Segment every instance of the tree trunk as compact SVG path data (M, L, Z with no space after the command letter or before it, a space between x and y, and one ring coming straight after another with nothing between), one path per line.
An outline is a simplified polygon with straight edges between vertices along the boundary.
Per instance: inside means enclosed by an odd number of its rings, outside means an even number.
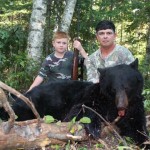
M71 22L75 7L77 0L67 0L66 6L61 20L61 24L59 26L59 30L66 32L70 31L69 30L69 29Z
M28 56L28 57L33 59L35 62L40 63L41 63L42 50L43 46L44 32L45 22L46 18L47 4L47 0L33 0L33 8L30 20L30 26L27 46Z

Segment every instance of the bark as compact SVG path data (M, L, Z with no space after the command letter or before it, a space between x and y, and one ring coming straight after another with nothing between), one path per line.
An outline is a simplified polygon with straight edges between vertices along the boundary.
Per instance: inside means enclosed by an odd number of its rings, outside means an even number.
M47 0L33 0L33 8L30 20L30 26L27 46L28 56L28 57L33 59L35 62L40 63L41 63L42 51L43 47L44 31L46 17L47 5Z
M69 30L69 29L71 22L74 11L76 4L77 0L67 0L66 6L62 17L60 27L59 25L59 30L66 32L70 31Z
M1 126L0 124L0 150L7 150L21 148L27 149L36 148L40 148L45 147L51 144L62 144L67 142L68 140L79 141L87 140L87 137L83 128L81 133L81 130L80 133L78 132L79 135L75 135L75 136L70 134L68 126L69 126L69 123L58 123L60 124L54 123L51 124L41 123L41 132L39 133L37 129L37 124L33 122L35 121L33 120L30 121L27 122L29 122L28 125L24 126L24 122L19 122L18 125L16 121L16 123L9 133L10 134L4 134L2 126L4 124L3 122Z

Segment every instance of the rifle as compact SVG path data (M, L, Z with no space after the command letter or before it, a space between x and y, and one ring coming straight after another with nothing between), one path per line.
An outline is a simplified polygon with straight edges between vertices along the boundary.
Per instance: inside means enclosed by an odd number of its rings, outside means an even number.
M79 51L75 48L74 47L74 51L73 62L73 69L72 76L72 80L78 80L79 75L78 71L79 63ZM80 42L82 41L77 37L75 38L74 39L74 40L78 40ZM81 74L81 76L82 76L82 75Z
M79 51L75 48L74 49L73 63L73 69L72 76L72 80L78 80L78 64L79 60L78 55L79 57Z

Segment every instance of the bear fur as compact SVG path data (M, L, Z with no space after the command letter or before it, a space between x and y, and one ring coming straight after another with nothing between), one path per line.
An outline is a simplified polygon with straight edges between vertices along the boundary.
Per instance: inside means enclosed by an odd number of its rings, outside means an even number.
M148 138L139 132L141 132L147 135L145 114L144 109L142 92L143 88L143 79L141 74L138 70L138 60L136 60L129 65L122 64L117 66L103 69L97 69L100 73L100 83L93 84L93 83L81 81L66 81L50 83L38 86L33 89L25 94L34 104L41 117L44 117L44 115L51 115L55 118L59 120L66 121L70 121L75 115L79 119L84 116L91 118L91 123L85 125L85 127L89 133L95 138L99 138L101 131L101 124L103 121L99 116L92 111L88 109L82 109L83 104L93 109L109 122L113 122L120 114L121 118L116 124L119 129L122 136L126 136L131 137L137 144L141 144ZM15 98L16 100L12 107L18 117L18 120L24 120L33 119L34 116L29 107L22 101L18 98ZM119 113L123 111L123 114Z
M119 129L122 136L127 136L132 138L136 142L137 146L147 140L147 137L142 134L148 135L146 127L146 123L144 107L142 92L143 88L143 78L141 74L138 70L138 62L137 58L134 62L129 65L122 64L117 66L103 69L99 69L100 75L100 85L99 83L92 85L88 86L85 90L85 94L82 99L82 104L92 108L106 120L109 122L113 122L119 115L122 117L116 124ZM101 130L99 127L102 121L99 116L89 110L84 109L83 116L87 116L92 119L92 124L87 124L86 127L89 133L93 135L94 137L99 138ZM75 104L67 115L64 121L69 121L73 116L77 116L81 108L77 101ZM121 111L124 110L125 114L120 114L119 111Z

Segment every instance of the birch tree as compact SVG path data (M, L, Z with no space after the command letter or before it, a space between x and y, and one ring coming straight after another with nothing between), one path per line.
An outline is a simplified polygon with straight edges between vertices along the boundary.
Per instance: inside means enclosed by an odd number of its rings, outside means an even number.
M66 32L70 31L69 30L69 29L71 22L74 11L76 4L77 0L67 0L65 10L64 8L64 12L61 20L61 24L59 26L59 30Z
M44 32L45 22L46 18L47 4L47 0L33 0L33 8L30 20L30 24L28 40L27 45L28 57L33 59L35 62L39 63L41 62L42 50L43 46Z

